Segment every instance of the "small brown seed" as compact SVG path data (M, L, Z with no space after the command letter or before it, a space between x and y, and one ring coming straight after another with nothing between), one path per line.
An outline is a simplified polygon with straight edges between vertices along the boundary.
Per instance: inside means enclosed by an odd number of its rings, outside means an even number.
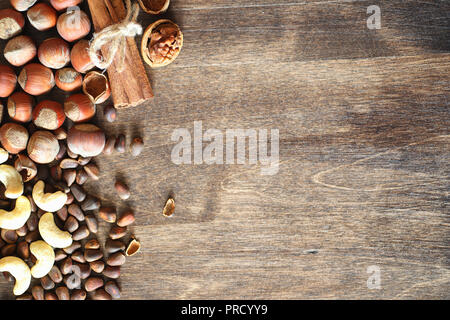
M99 289L95 291L92 296L93 300L112 300L112 297L103 289Z
M2 229L0 233L1 234L1 238L7 243L12 244L10 243L14 243L17 241L18 237L17 233L13 230Z
M40 279L41 285L42 286L44 290L52 290L55 286L55 284L48 275L46 275Z
M62 170L60 166L56 165L50 168L50 174L53 180L56 181L60 181L62 178Z
M118 299L121 297L121 293L116 281L111 280L105 283L105 291L109 294L110 294L113 299Z
M115 149L118 153L124 153L126 148L126 139L125 135L121 134L117 137L114 147Z
M24 260L28 259L30 256L30 252L28 243L26 241L22 241L17 244L17 253L20 258Z
M115 222L117 217L116 208L114 207L101 207L98 214L101 219L109 223L113 223Z
M96 239L92 239L86 242L84 247L86 248L84 249L98 249L100 248L100 244L98 240Z
M22 294L24 295L17 296L16 299L17 300L33 300L33 298L31 294Z
M103 258L103 254L101 250L97 249L86 249L84 253L84 257L87 262L91 262L99 260L102 258Z
M77 171L76 180L76 182L78 185L82 185L88 180L88 176L87 172L82 169L81 169Z
M62 221L66 221L68 217L68 211L66 206L63 206L61 209L56 212L58 216Z
M88 165L91 160L92 160L92 157L81 157L81 155L78 159L78 161L79 165L84 166Z
M66 258L67 256L67 254L61 249L57 249L55 252L55 261L58 262Z
M63 275L67 275L71 273L72 271L72 267L73 263L71 258L69 257L68 257L64 259L60 265L60 270Z
M34 213L37 211L37 207L32 197L32 195L27 195L27 197L30 202L31 208L31 212ZM28 222L27 220L27 225L29 229L30 229L30 225L29 227ZM33 228L33 230L29 230L31 231L35 230ZM30 216L29 221L31 217L32 216Z
M92 180L97 181L99 180L100 171L98 167L98 166L93 163L90 163L84 167L84 169L88 175Z
M74 159L70 158L66 158L61 161L59 166L60 166L61 169L76 169L79 165L78 161Z
M32 295L35 300L44 300L44 291L43 287L39 285L34 285L32 289Z
M163 215L167 217L171 217L174 214L175 210L175 201L173 198L169 198L167 201L163 210Z
M104 282L102 278L98 277L89 277L85 282L85 290L88 292L92 292L100 288L104 285Z
M86 224L90 232L95 234L96 233L98 232L98 223L96 218L92 215L87 215L86 218Z
M72 236L73 238L73 240L77 241L85 239L90 235L90 232L87 226L85 225L83 225L79 227L78 230L75 231Z
M127 227L124 227L114 226L110 229L109 236L110 238L114 240L119 239L125 236L127 232Z
M80 275L82 280L86 279L90 276L91 272L91 269L89 264L76 264L79 267L80 271Z
M89 195L81 205L81 209L84 211L93 211L99 209L101 205L99 199L95 197L90 196Z
M139 156L141 154L144 149L144 143L142 138L138 137L134 138L130 146L130 150L132 155L135 157Z
M67 200L65 204L68 205L72 204L74 200L74 197L70 191L68 194L67 192Z
M78 155L74 153L69 149L67 149L67 153L69 157L73 159L77 159L78 157Z
M35 230L30 232L25 236L25 240L29 243L33 242L39 239L40 235L38 230Z
M75 217L71 216L69 216L66 221L64 227L65 230L71 233L75 232L79 227L79 225L78 221Z
M55 291L56 294L59 300L70 300L70 295L69 291L67 287L58 287Z
M103 111L104 111L104 115L106 120L111 123L115 121L117 117L117 112L115 108L116 107L110 106L106 106Z
M80 248L81 248L81 243L77 241L75 241L71 244L72 245L63 249L65 253L69 254L69 255L71 254Z
M109 278L114 279L118 279L120 276L121 270L119 266L114 267L112 266L106 266L103 272L103 275Z
M53 131L53 132L55 136L58 140L65 140L67 137L67 133L65 129L61 127L57 129Z
M110 254L120 251L125 250L125 245L122 241L118 240L107 239L105 244L105 248L106 252Z
M126 258L124 254L122 252L118 252L113 254L107 259L107 264L110 266L121 266L126 262Z
M100 274L101 273L102 273L105 267L105 263L103 261L100 260L96 261L90 262L90 266L93 271Z
M115 184L115 188L117 193L122 200L127 200L130 196L130 191L128 186L122 182L117 181Z
M16 230L17 235L20 237L24 237L28 232L28 228L26 224L20 228Z
M65 182L59 181L60 182L56 182L53 184L54 188L67 194L68 193L70 192L70 188L67 186Z
M73 291L71 296L71 300L85 300L87 295L86 291L85 291L81 289L77 289Z
M3 257L8 256L13 256L15 254L16 250L16 244L7 244L1 249L0 253L1 253Z
M105 146L103 150L103 154L107 155L111 155L113 153L116 139L116 137L112 136L110 137L108 137L106 141Z
M71 191L74 197L78 202L82 202L84 201L86 197L86 193L85 192L79 185L75 184L73 184L70 188Z
M54 283L58 283L62 282L63 278L63 276L61 272L57 266L55 264L51 269L48 275L50 278Z
M133 238L130 242L125 252L126 256L132 256L136 254L140 251L141 245L139 241Z
M58 300L58 298L56 294L51 292L46 292L45 295L45 300Z
M69 188L73 183L74 183L76 178L77 172L75 169L68 169L63 171L63 177Z
M120 227L125 227L130 225L134 223L135 221L135 216L133 211L129 210L125 212L121 215L121 216L117 221L117 225Z
M75 204L70 204L68 208L68 213L73 216L79 221L84 221L85 219L85 218L84 214L79 205Z
M67 147L66 144L61 141L59 141L59 144L60 148L58 154L56 155L55 160L59 161L63 159L66 155L67 151Z
M83 253L80 251L75 251L71 256L72 260L82 264L86 262L86 260Z

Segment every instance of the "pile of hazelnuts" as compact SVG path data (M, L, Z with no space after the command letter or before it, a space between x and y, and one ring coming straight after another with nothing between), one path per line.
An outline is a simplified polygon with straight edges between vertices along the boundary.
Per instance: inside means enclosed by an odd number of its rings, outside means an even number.
M47 188L64 191L69 195L67 206L72 203L86 206L85 210L99 209L101 204L94 200L94 206L88 206L85 194L82 200L78 191L88 176L98 181L98 169L90 160L102 153L109 155L114 150L120 153L125 152L125 136L106 138L104 131L89 121L96 115L96 106L108 100L111 94L108 79L103 73L96 71L88 53L89 41L84 38L91 32L91 23L87 13L72 9L83 0L50 0L50 4L33 0L9 0L13 8L0 10L0 38L6 42L3 54L9 65L0 64L0 152L10 154L4 160L12 165L22 174L27 193L37 178L52 182ZM27 21L36 31L43 32L56 28L61 38L48 38L37 47L32 37L21 34ZM67 97L63 103L46 99L41 100L37 98L50 92L55 86L64 92ZM143 142L141 138L135 138L131 145L131 153L137 157L143 150ZM130 195L128 187L117 181L115 187L121 199L127 199ZM106 119L112 123L116 118L116 109L108 105L103 111ZM138 249L127 249L127 255L133 255ZM114 225L112 231L120 227L126 231L126 225ZM6 119L2 119L4 106L8 109ZM106 219L100 214L100 218L114 224L116 219ZM59 224L64 227L64 219L58 218ZM102 297L111 298L112 294L104 293ZM134 215L129 219L129 224L134 223ZM110 239L118 239L113 231ZM91 234L97 230L88 226ZM136 248L136 239L132 245Z

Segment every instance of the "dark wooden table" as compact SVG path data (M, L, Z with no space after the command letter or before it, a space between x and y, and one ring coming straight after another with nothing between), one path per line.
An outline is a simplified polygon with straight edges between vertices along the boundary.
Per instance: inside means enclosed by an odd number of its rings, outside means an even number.
M103 173L101 183L91 184L91 191L108 203L116 203L123 209L130 206L138 213L133 231L142 242L143 252L127 261L121 280L124 299L337 299L450 298L450 230L449 226L450 148L450 110L450 1L384 1L238 0L172 0L170 11L163 16L176 21L184 31L185 45L177 61L166 68L149 71L156 98L148 105L121 111L117 123L107 125L100 114L97 121L111 133L127 132L128 141L137 134L145 137L146 147L142 157L134 159L125 154L98 158ZM280 163L278 175L260 175L260 165L176 165L171 161L172 134L176 128L186 128L193 134L194 121L202 121L203 129L280 129ZM120 176L132 187L132 198L125 203L117 202L112 183ZM367 29L367 7L375 4L381 8L381 30ZM175 216L169 219L161 215L162 208L169 194L175 194L177 208ZM366 282L380 271L380 289L369 289ZM1 298L11 297L11 285L0 280ZM146 26L156 19L141 12L140 21Z

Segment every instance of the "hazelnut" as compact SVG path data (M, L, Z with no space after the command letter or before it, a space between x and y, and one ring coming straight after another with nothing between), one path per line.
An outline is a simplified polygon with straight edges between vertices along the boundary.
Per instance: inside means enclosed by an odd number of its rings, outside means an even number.
M37 0L10 0L11 5L18 11L26 11L35 4Z
M21 35L23 36L18 36L8 41L7 45L5 46L4 53L5 59L12 65L17 67L22 66L31 61L36 55L37 50L35 45L33 41L30 37Z
M17 82L17 77L12 68L8 66L4 65L0 65L0 96L1 98L5 98L11 95L13 92L16 86Z
M63 108L61 104L57 102L48 100L44 100L37 105L33 111L33 123L38 127L49 130L55 130L62 126L64 122L66 117L64 113Z
M143 10L148 13L156 15L164 12L168 9L170 2L170 0L157 0L159 1L151 0L139 0L139 2Z
M0 11L0 39L6 40L11 38L21 33L23 28L25 24L25 20L22 14L12 9L4 9Z
M47 131L36 131L31 137L29 141L27 149L29 157L35 162L41 164L45 164L49 163L53 161L57 155L60 147L57 139L51 132Z
M62 10L78 5L83 0L50 0L51 5L57 10L59 11Z
M75 94L66 99L64 106L64 112L68 118L75 122L82 122L88 120L94 116L96 111L96 107L94 103L90 99L87 95L83 94Z
M89 18L86 13L80 10L68 11L59 16L57 23L57 30L63 39L69 42L73 42L82 38L89 34L91 27L91 23ZM76 23L73 22L76 18Z
M82 85L82 80L83 78L81 74L75 70L71 68L64 68L59 70L58 70L55 75L55 80L56 86L62 90L67 92L71 92L80 89Z
M95 66L92 62L88 53L89 43L87 40L79 40L73 47L71 53L71 59L72 65L76 71L80 72L81 73L85 73L94 68Z
M117 112L115 107L113 106L106 106L103 111L105 118L108 122L112 122L111 123L115 121L117 117Z
M89 124L80 124L74 126L70 129L68 133L67 140L68 147L70 151L83 157L94 157L98 155L102 152L105 145L105 135L103 131L95 125Z
M83 87L83 91L89 98L93 103L98 104L105 102L109 98L111 94L111 90L108 79L105 75L101 73L96 71L92 71L87 74L84 79L82 87Z
M146 30L143 37L141 45L141 52L145 62L152 68L156 68L165 66L173 62L179 54L183 45L183 35L178 25L169 20L163 19L164 20L159 20L149 26Z
M51 38L46 40L39 46L38 53L38 57L40 62L45 66L49 68L56 69L60 69L67 65L70 61L70 49L68 44L63 40L59 38Z
M18 81L23 90L28 93L35 96L41 95L48 92L53 88L55 84L54 75L50 69L40 64L32 63L24 67L18 77Z
M27 15L29 21L32 26L36 29L40 31L44 31L52 28L56 25L57 17L56 11L52 7L45 3L38 3L28 10Z
M34 104L34 98L31 96L23 92L15 92L8 98L7 107L10 118L16 121L25 123L31 121L32 117L32 111Z
M9 153L16 154L24 150L27 146L28 139L29 137L27 129L20 125L15 123L6 123L0 127L0 141L3 146Z

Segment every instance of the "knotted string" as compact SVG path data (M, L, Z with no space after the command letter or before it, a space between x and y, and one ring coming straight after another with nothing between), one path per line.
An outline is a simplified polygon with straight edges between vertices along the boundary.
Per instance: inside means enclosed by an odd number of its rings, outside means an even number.
M122 72L125 66L125 62L127 46L126 37L133 37L142 34L142 26L136 22L140 10L139 5L136 3L132 5L130 0L126 0L127 14L125 19L121 22L107 27L93 35L88 52L92 62L100 69L106 70L113 62L117 55L118 62L117 71ZM106 56L100 56L98 53L105 44L108 44L108 48Z

